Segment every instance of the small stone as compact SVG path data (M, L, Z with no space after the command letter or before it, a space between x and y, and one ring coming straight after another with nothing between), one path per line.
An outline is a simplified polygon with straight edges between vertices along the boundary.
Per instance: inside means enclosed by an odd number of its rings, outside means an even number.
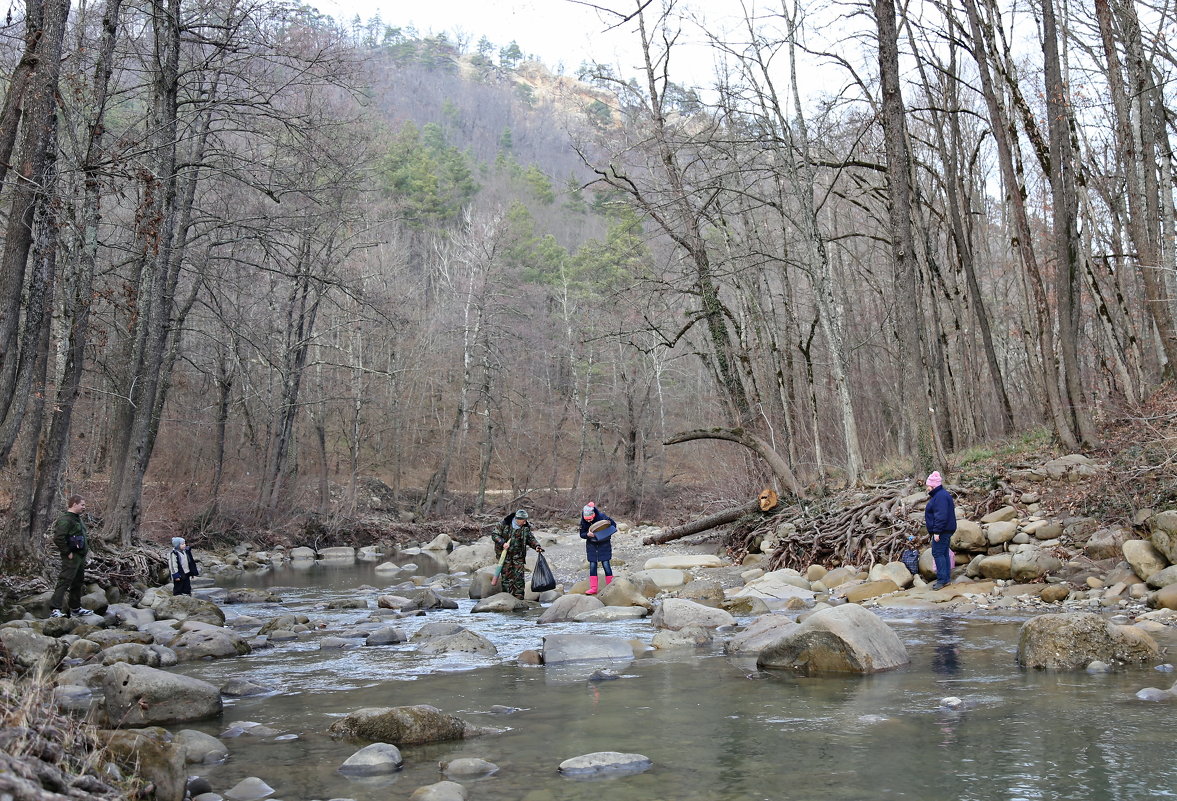
M259 801L272 795L276 791L258 777L250 777L241 781L232 788L225 792L225 798L231 801Z
M652 766L652 761L646 756L639 754L612 752L596 752L564 760L558 768L561 773L571 776L582 776L609 773L636 773L645 771Z
M434 784L418 787L410 796L410 801L465 801L467 794L466 789L460 784L450 781L442 781Z
M468 778L491 775L499 770L498 766L480 758L460 758L445 762L439 763L440 770L450 777Z
M958 710L964 707L964 702L960 697L951 696L950 697L946 697L940 700L940 707L953 710Z
M613 671L606 669L597 669L588 678L588 682L596 682L616 680L621 678L621 675Z
M1111 673L1111 668L1108 663L1098 660L1094 660L1086 666L1086 672L1093 674Z

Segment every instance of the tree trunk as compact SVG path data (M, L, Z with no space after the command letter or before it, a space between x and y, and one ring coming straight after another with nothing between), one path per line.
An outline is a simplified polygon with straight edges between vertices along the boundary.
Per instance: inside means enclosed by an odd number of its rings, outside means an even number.
M1084 399L1078 356L1078 340L1080 332L1081 274L1080 262L1083 257L1077 228L1078 204L1070 130L1069 97L1064 83L1059 52L1059 35L1054 10L1054 0L1043 0L1043 52L1051 170L1049 174L1052 192L1053 240L1056 261L1056 301L1058 305L1059 346L1062 365L1063 386L1077 437L1083 446L1094 446L1095 435L1090 411Z
M916 472L926 473L933 465L932 401L922 343L918 335L923 329L917 296L922 290L912 220L912 192L911 168L905 112L899 77L898 33L894 0L874 0L878 37L881 92L881 113L887 162L889 221L892 254L895 267L895 290L900 299L901 319L896 326L900 350L900 403Z
M796 497L804 497L805 493L790 467L771 445L758 436L744 429L711 429L687 431L677 434L664 442L666 446L700 440L723 440L740 444L765 460L782 486L786 488Z
M643 545L662 544L733 522L743 516L761 511L758 500L749 504L721 511L703 518L665 530L662 534L648 537L643 540Z
M1047 411L1060 442L1069 450L1079 450L1078 442L1064 412L1060 393L1050 306L1033 244L1034 240L1030 225L1023 190L1015 169L1011 130L1012 124L1000 103L991 73L991 30L983 29L976 0L964 0L964 7L968 16L973 43L972 51L977 61L983 96L989 112L991 129L998 155L998 161L1015 225L1014 244L1018 251L1034 296L1033 309L1037 323L1035 331L1041 363Z
M35 359L33 354L41 337L41 331L24 331L29 322L22 326L22 302L27 294L41 292L45 287L28 286L26 280L29 258L35 235L35 217L38 206L53 195L54 188L48 181L56 140L57 87L60 70L62 46L70 5L69 0L49 0L46 4L29 2L26 24L32 28L28 35L28 49L17 70L4 112L9 118L0 120L0 147L13 148L6 143L19 123L20 132L17 162L12 167L15 175L0 258L0 415L4 431L0 438L0 462L6 459L19 429L33 379L28 373ZM22 360L19 346L23 331L26 348L33 348ZM49 318L41 314L36 324L47 325ZM35 62L31 72L26 72L30 58ZM46 298L32 302L45 303Z

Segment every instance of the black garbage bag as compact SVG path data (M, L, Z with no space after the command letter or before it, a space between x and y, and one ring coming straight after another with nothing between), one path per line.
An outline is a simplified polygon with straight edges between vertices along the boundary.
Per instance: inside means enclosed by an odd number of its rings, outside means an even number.
M556 580L543 554L538 554L536 563L532 575L531 584L531 588L533 592L541 593L556 588Z

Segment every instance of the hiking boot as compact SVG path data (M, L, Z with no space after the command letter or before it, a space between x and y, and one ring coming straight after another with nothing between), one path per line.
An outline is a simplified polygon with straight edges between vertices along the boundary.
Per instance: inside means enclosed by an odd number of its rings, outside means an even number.
M70 611L71 616L84 616L94 614L91 610L79 607Z
M62 618L67 616L62 610L56 608L51 611L50 616L52 618Z
M939 590L947 586L947 582L943 582L937 581L932 586L932 590Z

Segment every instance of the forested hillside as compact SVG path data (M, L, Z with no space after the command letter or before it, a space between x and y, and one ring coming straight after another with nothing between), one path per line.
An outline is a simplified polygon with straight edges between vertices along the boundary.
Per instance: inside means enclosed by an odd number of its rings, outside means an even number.
M0 120L0 223L4 231L0 296L0 396L4 523L0 563L31 557L64 493L85 492L107 541L129 543L178 531L220 533L342 522L371 502L375 478L392 489L388 506L425 516L499 510L529 499L571 510L589 495L633 514L657 514L668 502L745 493L766 480L799 495L829 481L855 483L886 459L913 471L949 466L955 449L1044 425L1065 450L1097 446L1101 410L1133 408L1157 388L1177 352L1172 291L1177 263L1169 9L1112 0L1070 6L1062 21L1052 0L1027 7L979 0L912 6L824 7L807 19L793 3L746 21L739 36L711 36L717 79L696 87L677 77L677 35L696 19L676 3L619 5L647 66L633 75L587 62L573 79L526 59L517 44L418 33L375 21L341 25L311 9L274 0L113 0L74 7L66 0L30 0L0 41L5 84Z

